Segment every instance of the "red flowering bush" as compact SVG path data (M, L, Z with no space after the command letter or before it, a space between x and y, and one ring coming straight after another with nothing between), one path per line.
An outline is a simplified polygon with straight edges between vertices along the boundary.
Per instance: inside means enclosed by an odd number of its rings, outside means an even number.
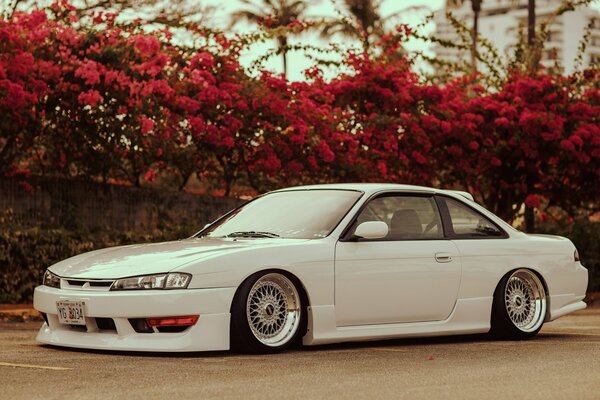
M39 25L45 23L47 15L43 12L35 12L31 14L23 15L13 21L0 21L0 172L6 174L28 174L27 170L18 165L17 161L29 152L37 135L42 128L42 113L39 107L39 102L49 91L48 83L55 71L52 65L37 57L34 41L41 41L45 39L46 31L37 29Z
M0 23L0 174L25 176L30 173L142 184L168 175L181 189L194 174L209 188L222 188L224 193L267 190L281 186L319 182L364 181L387 181L460 188L474 192L484 203L505 218L512 219L522 205L532 208L555 206L574 214L580 207L597 208L600 191L600 76L596 70L564 77L542 72L529 75L515 71L498 90L480 87L477 76L464 77L444 85L424 84L399 52L399 44L410 32L404 28L383 37L373 54L350 52L345 56L343 73L333 80L324 80L318 66L307 71L307 82L291 82L267 72L252 77L239 63L239 55L248 41L189 25L190 46L175 41L168 30L148 32L139 22L125 26L114 23L115 15L93 15L94 28L79 23L69 7L62 5L49 14L41 10L28 14L18 13Z
M462 95L436 104L437 111L448 123L445 134L440 122L438 130L431 126L427 130L435 141L434 156L446 165L438 167L444 171L443 182L467 188L479 196L485 204L506 219L511 219L522 204L532 208L540 208L540 196L544 199L547 206L557 206L574 213L579 207L596 202L600 172L600 104L598 100L597 75L591 73L585 77L561 77L541 73L534 76L519 74L510 75L503 88L496 92L483 92L476 86L471 86L477 93L471 96ZM448 86L445 90L452 90L457 84L463 86L463 81Z

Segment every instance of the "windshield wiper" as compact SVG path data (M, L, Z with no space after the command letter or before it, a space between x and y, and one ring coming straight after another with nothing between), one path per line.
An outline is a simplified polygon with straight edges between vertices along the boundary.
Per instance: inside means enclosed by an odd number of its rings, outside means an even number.
M280 235L274 233L261 231L240 231L236 232L232 232L224 236L227 237L241 237L262 238L273 238L280 237Z

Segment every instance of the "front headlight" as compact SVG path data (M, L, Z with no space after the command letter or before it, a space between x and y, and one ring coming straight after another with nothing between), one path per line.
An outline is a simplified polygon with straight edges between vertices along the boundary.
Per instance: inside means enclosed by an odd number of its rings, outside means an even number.
M61 288L60 287L61 280L60 277L54 274L48 270L46 270L43 277L43 281L42 284L46 286L57 288Z
M186 289L191 279L191 275L184 273L170 273L166 274L162 274L141 276L118 279L113 284L110 290L129 290L152 289Z

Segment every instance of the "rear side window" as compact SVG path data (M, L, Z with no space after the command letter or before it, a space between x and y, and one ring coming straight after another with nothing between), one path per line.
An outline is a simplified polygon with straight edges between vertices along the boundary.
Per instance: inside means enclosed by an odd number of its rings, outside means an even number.
M446 226L449 236L457 238L492 238L505 237L506 233L490 220L475 210L456 200L446 197L438 197L444 204L447 211Z

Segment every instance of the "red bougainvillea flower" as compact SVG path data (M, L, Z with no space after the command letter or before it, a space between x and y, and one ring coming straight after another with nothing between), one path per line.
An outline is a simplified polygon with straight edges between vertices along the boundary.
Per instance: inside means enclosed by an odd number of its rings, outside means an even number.
M78 97L78 101L86 105L88 105L92 107L96 107L97 103L103 100L103 98L97 90L91 90L84 92L80 93Z
M540 200L538 195L534 194L530 194L532 195L528 195L525 200L525 205L532 208L539 208L540 204Z

